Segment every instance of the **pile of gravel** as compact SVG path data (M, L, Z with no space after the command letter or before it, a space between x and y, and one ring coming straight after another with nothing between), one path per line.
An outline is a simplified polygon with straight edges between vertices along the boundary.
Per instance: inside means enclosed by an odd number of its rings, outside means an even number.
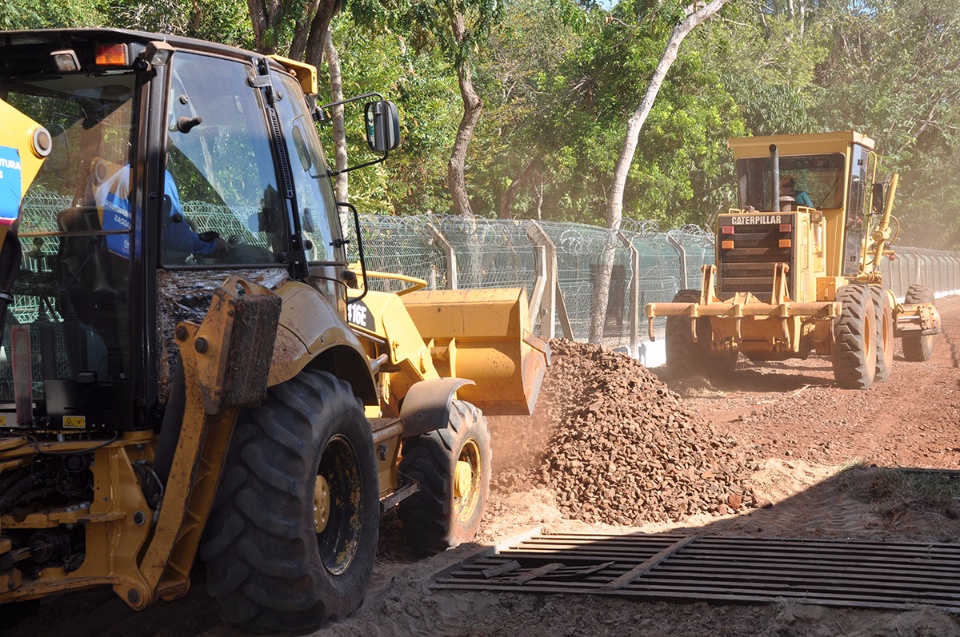
M491 420L495 450L493 489L502 494L527 489L532 485L552 489L564 515L591 523L598 522L620 525L673 521L698 513L723 514L756 504L755 498L745 481L756 467L756 458L730 437L718 435L683 408L680 397L634 359L597 346L556 339L550 342L554 355L532 419Z

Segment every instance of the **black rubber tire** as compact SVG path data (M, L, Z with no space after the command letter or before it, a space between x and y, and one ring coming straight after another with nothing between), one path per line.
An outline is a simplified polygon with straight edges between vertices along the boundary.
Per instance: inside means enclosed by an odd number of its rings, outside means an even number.
M882 382L888 380L892 371L894 343L894 321L893 312L889 297L885 290L880 285L870 285L870 290L876 314L875 324L877 329L876 337L877 353L876 371L874 382Z
M292 380L270 389L261 406L240 415L225 462L223 474L199 553L206 565L208 593L219 601L222 619L254 632L281 631L309 632L352 612L361 604L373 570L379 530L379 484L371 428L348 385L325 372L305 370ZM320 474L328 480L330 511L326 526L318 535L315 517L315 492Z
M447 426L403 441L403 454L399 469L402 474L416 480L420 486L419 491L401 502L398 509L398 515L406 539L413 550L424 555L435 554L472 540L478 532L488 497L491 472L492 450L486 420L479 409L467 402L453 400ZM457 490L458 462L466 462L470 468L467 483Z
M927 335L906 333L902 338L902 347L905 360L913 362L921 362L929 360L932 356L934 347L934 335ZM933 303L935 298L932 291L929 287L919 284L911 284L905 295L905 304L912 304Z
M699 317L697 321L697 331L701 371L711 378L721 378L731 373L735 370L739 354L736 350L729 352L713 352L710 347L712 339L709 317Z
M701 374L700 349L697 342L693 340L691 333L690 318L678 316L668 316L666 321L665 342L666 368L673 378L690 378ZM696 290L680 290L673 299L673 303L699 303L701 294Z
M16 602L0 605L0 631L5 631L13 628L36 613L38 611L41 601L40 599L33 599L20 602Z
M854 284L841 287L837 292L836 299L842 303L841 313L834 323L834 342L832 355L834 375L838 386L849 389L869 389L875 380L877 362L876 327L876 316L872 296L867 286Z

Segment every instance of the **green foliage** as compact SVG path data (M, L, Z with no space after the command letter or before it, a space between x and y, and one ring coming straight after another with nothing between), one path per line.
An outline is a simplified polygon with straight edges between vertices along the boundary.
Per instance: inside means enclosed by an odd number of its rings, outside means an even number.
M106 4L101 0L65 0L54 2L39 0L6 0L0 4L0 29L6 30L69 27L94 26L104 24L106 17Z
M960 120L960 16L951 8L929 0L863 0L853 5L837 2L826 6L824 18L833 25L830 53L815 78L823 97L810 111L826 128L859 130L875 138L880 151L886 153L884 168L901 170L902 176L895 214L904 222L904 234L900 242L944 248L955 246L960 236L960 224L953 212L960 192L945 175L954 175L960 167L960 141L956 133Z
M615 164L623 146L626 121L641 100L680 9L668 4L623 3L615 8L611 19L601 10L584 11L584 19L574 26L548 25L543 3L531 2L509 10L506 26L490 39L497 48L478 73L489 107L477 137L486 162L477 167L500 171L485 176L468 175L483 212L493 214L499 196L531 158L540 158L536 179L519 193L512 209L514 216L534 216L539 209L544 218L603 224ZM726 137L745 131L739 113L716 72L707 67L703 56L696 50L681 54L662 89L644 129L625 193L625 216L679 223L706 221L730 199L731 167L725 144ZM544 36L529 38L530 31Z
M171 34L210 40L249 48L253 46L253 36L246 2L242 0L163 0L147 3L137 0L107 0L109 4L109 18L105 26Z
M449 67L436 51L417 52L407 45L403 37L391 32L369 32L358 28L350 16L342 16L335 21L334 40L339 52L346 98L376 91L397 103L402 127L402 146L381 165L349 172L351 201L361 210L385 214L417 214L427 212L449 212L451 204L445 192L445 165L459 118L460 99L455 76L449 73ZM347 105L345 115L350 166L375 158L366 149L363 133L361 107ZM332 132L322 128L321 136L329 153L333 151ZM321 76L321 87L328 84L327 77Z
M351 199L363 209L388 214L449 212L452 205L445 183L448 159L463 108L455 71L469 62L484 109L467 157L466 177L474 211L493 217L511 193L511 215L603 224L614 167L623 146L626 122L639 104L671 30L684 17L684 0L622 0L614 5L587 0L349 0L333 24L347 96L378 90L400 106L404 143L384 164L350 173ZM657 219L668 225L703 222L733 203L733 175L726 137L855 129L874 138L883 155L881 167L902 173L895 212L904 227L898 243L952 249L960 242L960 182L952 177L960 171L960 18L952 5L934 0L765 0L753 3L733 2L687 37L643 129L625 190L625 217ZM108 26L175 33L252 48L254 41L246 0L59 0L8 0L0 4L0 29ZM307 18L304 0L282 0L269 34L286 50L295 21ZM359 106L346 108L351 166L371 158L363 141ZM456 15L464 16L465 36L456 40L451 25Z

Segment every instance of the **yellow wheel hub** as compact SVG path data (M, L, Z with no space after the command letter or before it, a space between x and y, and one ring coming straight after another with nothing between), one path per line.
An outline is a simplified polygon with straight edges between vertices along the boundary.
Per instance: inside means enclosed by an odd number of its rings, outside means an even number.
M322 476L318 475L316 480L313 500L314 508L315 530L318 535L326 528L329 518L330 510L330 493L329 486L326 479Z
M471 491L473 483L473 470L469 462L462 460L458 460L456 464L454 480L454 496L457 498L462 498L468 495Z

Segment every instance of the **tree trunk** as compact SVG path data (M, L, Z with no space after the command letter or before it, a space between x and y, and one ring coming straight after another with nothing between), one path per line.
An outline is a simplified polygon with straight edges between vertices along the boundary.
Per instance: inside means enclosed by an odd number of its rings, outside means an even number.
M295 22L294 35L288 55L291 59L298 60L302 60L306 50L308 36L311 23L319 8L320 0L310 0L305 9L303 16Z
M324 43L324 47L329 69L331 96L331 102L338 102L344 100L339 56L332 39L332 34L328 28ZM347 148L344 119L344 109L343 104L332 108L332 115L335 146L335 161L336 171L343 171L347 166ZM340 173L335 177L336 201L347 203L348 199L348 173Z
M453 199L454 213L469 216L472 212L465 182L465 161L468 147L481 112L483 104L473 87L471 66L468 60L464 59L458 64L457 71L458 81L464 108L463 115L457 133L448 165L447 186ZM458 45L462 43L466 32L464 16L458 12L452 11L451 19L454 37Z
M340 11L342 5L340 0L320 0L316 13L311 21L306 43L303 60L307 63L319 68L323 61L324 41L333 17Z
M498 218L503 219L508 219L512 217L511 207L518 191L535 173L540 161L539 157L535 157L529 161L501 196L498 209Z
M268 35L273 22L276 18L280 8L279 0L248 0L248 7L255 39L255 44L257 52L268 54L275 53L275 42L271 44Z
M642 101L628 121L623 150L616 165L607 214L607 228L618 232L622 221L623 199L626 180L635 154L639 135L668 71L677 57L681 43L694 28L717 13L730 0L714 0L707 4L691 4L686 9L687 18L674 28ZM603 251L593 296L593 308L590 331L590 342L599 344L602 339L609 293L610 280L615 253L614 247Z

